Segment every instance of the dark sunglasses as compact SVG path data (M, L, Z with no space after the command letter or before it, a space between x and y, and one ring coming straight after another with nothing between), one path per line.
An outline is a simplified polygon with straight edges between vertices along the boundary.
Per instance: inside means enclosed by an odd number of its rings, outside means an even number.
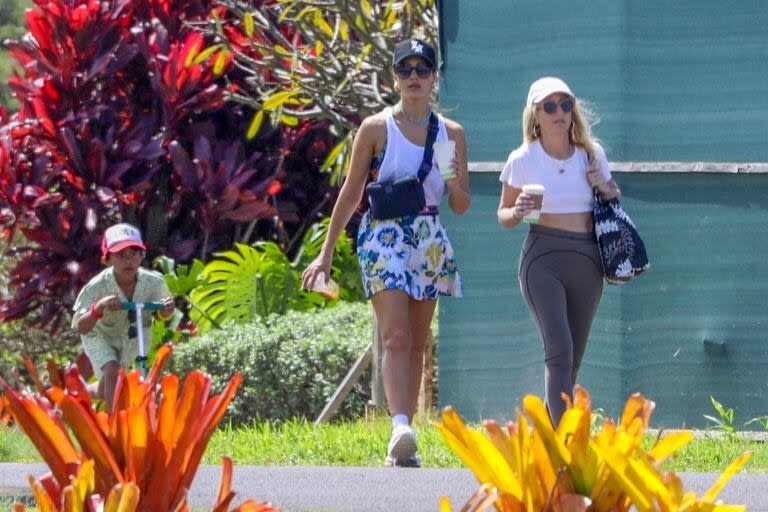
M136 310L127 310L127 317L129 322L128 337L133 338L137 337L138 333L136 325L136 321L137 317Z
M574 106L574 101L570 99L565 99L558 103L554 101L548 101L542 104L543 110L548 114L555 114L559 105L563 113L569 113L573 110Z
M395 73L401 78L406 79L410 77L413 71L416 71L418 78L427 78L432 73L433 69L429 64L420 61L416 66L412 66L403 62L401 62L394 66Z

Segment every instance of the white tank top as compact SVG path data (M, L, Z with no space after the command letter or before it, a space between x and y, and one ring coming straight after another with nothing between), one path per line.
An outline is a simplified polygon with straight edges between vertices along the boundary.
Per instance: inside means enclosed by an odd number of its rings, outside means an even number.
M393 181L409 175L416 175L423 159L424 147L413 144L401 132L394 118L392 107L386 109L387 135L385 154L379 167L377 182ZM444 190L445 183L438 170L434 164L435 160L433 155L433 166L423 183L427 206L439 206ZM443 118L438 113L438 130L436 141L447 140L447 132Z

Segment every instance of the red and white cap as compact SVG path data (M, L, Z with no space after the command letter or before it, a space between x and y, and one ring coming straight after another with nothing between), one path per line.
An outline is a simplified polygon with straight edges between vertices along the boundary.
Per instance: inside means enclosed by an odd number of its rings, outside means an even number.
M115 253L129 247L135 247L146 251L146 247L143 242L140 231L132 225L124 223L111 226L105 231L102 243L102 255L105 256L110 253Z

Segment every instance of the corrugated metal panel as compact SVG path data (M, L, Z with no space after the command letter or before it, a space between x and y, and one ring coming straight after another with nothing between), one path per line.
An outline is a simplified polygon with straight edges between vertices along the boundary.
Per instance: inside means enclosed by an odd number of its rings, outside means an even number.
M520 117L529 84L537 77L550 74L564 77L579 96L592 100L602 120L596 132L604 139L610 159L632 161L768 161L768 95L765 90L768 73L768 14L764 0L743 0L733 3L716 0L680 1L650 0L617 2L613 0L524 2L517 0L443 0L442 46L445 50L445 65L441 75L441 105L468 130L470 158L475 161L503 161L520 140Z
M635 282L622 287L606 286L585 358L580 381L592 391L594 405L615 416L629 393L639 391L657 401L654 426L703 426L702 414L711 412L709 394L735 410L741 423L768 412L768 175L628 173L618 176L625 196L624 203L647 243L653 268ZM444 219L459 259L466 295L462 300L444 299L440 302L439 400L442 405L452 404L468 418L511 418L525 393L543 394L543 348L520 295L516 269L525 227L506 231L498 226L495 214L500 186L497 173L472 174L473 205L467 216L455 217L444 205Z

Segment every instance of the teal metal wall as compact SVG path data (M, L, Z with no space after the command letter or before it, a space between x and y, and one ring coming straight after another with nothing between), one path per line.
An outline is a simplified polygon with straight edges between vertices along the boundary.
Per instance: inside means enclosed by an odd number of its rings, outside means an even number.
M579 380L593 393L593 404L615 417L629 393L639 391L657 402L653 426L704 426L703 413L712 413L709 395L736 409L737 420L745 421L768 413L768 175L764 174L656 173L615 173L623 191L625 207L635 221L647 245L653 268L627 286L605 286ZM525 393L543 394L543 348L520 294L517 273L519 250L527 228L503 230L496 221L499 190L498 173L474 173L471 177L473 204L466 216L442 215L458 257L466 297L440 300L439 404L453 404L466 418L511 418Z
M617 173L627 208L638 224L649 248L653 269L626 287L605 287L580 378L593 394L593 403L615 417L628 394L638 390L657 401L654 425L704 426L702 414L712 412L709 394L736 410L740 422L768 413L768 214L768 174L668 173L672 166L653 162L758 162L762 171L768 170L768 18L765 0L725 2L718 0L593 0L587 1L441 0L441 107L466 128L470 162L502 163L521 140L520 117L530 82L543 75L563 76L578 96L591 100L602 122L595 128L612 162L644 162L652 173ZM521 297L516 276L519 250L526 229L503 231L494 217L499 195L498 172L472 173L473 207L465 217L445 216L464 277L466 298L440 301L439 402L454 405L469 418L510 418L523 395L543 392L543 349Z
M553 0L531 1L509 0L442 0L441 28L444 65L440 87L440 103L467 129L471 161L502 161L521 140L520 117L529 85L537 77L551 74L565 78L577 95L591 99L602 121L597 128L612 161L768 161L768 9L764 0L739 0L731 3L720 0Z

